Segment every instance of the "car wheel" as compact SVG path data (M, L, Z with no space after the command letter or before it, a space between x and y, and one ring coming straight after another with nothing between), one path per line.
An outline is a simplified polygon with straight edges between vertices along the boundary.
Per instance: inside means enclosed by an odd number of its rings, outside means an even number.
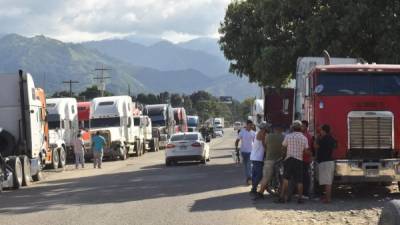
M166 160L165 163L166 166L168 167L172 165L171 161L170 160Z

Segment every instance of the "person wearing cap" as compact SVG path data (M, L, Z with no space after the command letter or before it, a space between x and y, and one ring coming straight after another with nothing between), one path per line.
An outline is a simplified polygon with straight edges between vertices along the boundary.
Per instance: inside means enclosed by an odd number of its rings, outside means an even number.
M277 161L283 157L282 147L282 143L284 139L283 131L283 127L279 125L272 125L273 133L267 135L266 140L266 146L264 163L263 172L263 177L260 183L260 188L254 200L264 199L264 193L267 188L273 177L274 171L274 166Z
M301 121L294 121L292 125L293 132L287 135L284 140L282 144L283 147L286 147L286 155L284 163L284 168L283 181L280 196L277 202L280 203L285 203L288 198L288 188L289 180L293 180L297 185L297 192L299 197L298 199L298 203L303 203L303 197L302 199L303 191L303 156L304 152L309 153L309 147L307 138L303 135L302 130L302 125Z
M254 141L250 157L250 159L252 163L252 187L250 193L253 194L257 194L257 187L261 180L263 175L264 157L266 144L265 141L267 133L267 130L268 126L266 122L263 122L258 125L259 130L256 134L256 138Z
M240 154L241 154L244 167L245 171L246 180L246 184L250 185L251 179L251 166L250 155L252 150L252 146L256 135L254 131L252 129L253 124L251 120L247 120L245 129L241 129L235 142L235 148L238 149L239 142L241 143L240 150Z

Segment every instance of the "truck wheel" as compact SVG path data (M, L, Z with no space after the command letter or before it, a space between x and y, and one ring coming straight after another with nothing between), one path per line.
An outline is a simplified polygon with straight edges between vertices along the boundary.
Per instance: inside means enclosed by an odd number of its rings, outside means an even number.
M52 159L51 168L53 169L57 169L59 165L59 158L58 149L53 149L52 152Z
M391 225L400 224L400 200L393 200L386 203L382 211L379 221L378 225Z
M31 166L29 158L25 155L21 155L23 156L20 156L20 160L22 165L23 178L22 182L22 186L29 186L31 183L32 178L31 174L31 170L30 166Z
M11 188L17 189L21 187L22 186L23 176L23 167L19 157L18 157L12 156L14 157L10 157L10 159L7 163L11 168L12 169L13 181L13 187Z
M66 164L66 152L64 148L62 146L58 151L59 161L58 168L64 168Z
M122 160L126 160L127 158L127 153L124 147L121 146L120 149L120 154L119 158Z

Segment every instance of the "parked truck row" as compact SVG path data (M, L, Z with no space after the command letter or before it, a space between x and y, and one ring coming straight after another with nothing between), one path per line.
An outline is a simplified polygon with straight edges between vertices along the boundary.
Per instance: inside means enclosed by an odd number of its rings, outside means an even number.
M73 143L78 134L82 135L86 149L85 160L91 160L93 154L91 147L91 136L98 132L105 138L106 144L103 155L108 158L124 160L131 155L141 156L148 150L157 151L166 146L169 137L178 132L187 132L188 128L186 112L184 108L172 108L170 104L151 105L140 107L128 96L98 97L89 102L78 102L73 98L47 98L43 89L36 88L31 75L23 71L14 74L0 75L0 191L4 188L12 188L17 189L22 186L28 186L31 182L42 179L42 170L46 168L56 169L65 167L66 163L74 159ZM197 130L197 124L192 124L193 128Z

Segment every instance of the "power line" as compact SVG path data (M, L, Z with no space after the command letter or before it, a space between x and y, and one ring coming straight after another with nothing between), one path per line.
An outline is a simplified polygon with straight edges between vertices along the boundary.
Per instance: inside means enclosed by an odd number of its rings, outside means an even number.
M68 84L69 84L69 94L71 98L72 96L72 84L76 84L80 82L78 81L68 80L70 81L64 81L61 83Z
M94 79L94 80L98 80L100 85L100 87L98 87L100 90L102 98L104 96L105 88L105 81L106 79L110 79L112 77L108 76L106 77L104 74L105 70L106 71L112 70L108 68L104 68L104 66L102 63L101 68L95 68L95 71L100 71L100 75L96 76Z

